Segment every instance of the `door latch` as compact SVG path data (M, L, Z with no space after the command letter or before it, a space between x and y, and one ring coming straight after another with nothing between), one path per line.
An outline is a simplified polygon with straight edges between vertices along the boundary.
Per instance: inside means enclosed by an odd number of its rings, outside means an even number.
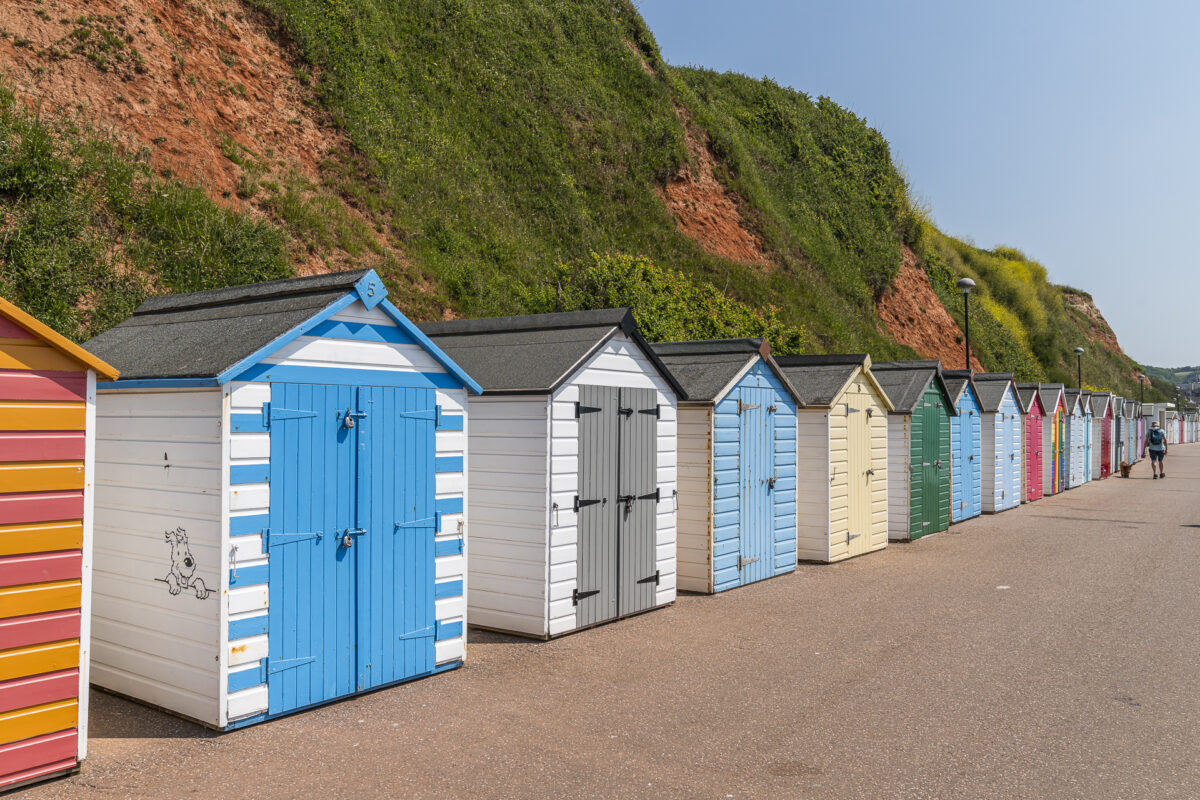
M367 416L366 412L354 412L347 408L345 412L341 415L342 419L342 426L348 429L355 427L356 419L364 418Z
M773 476L766 479L765 478L765 482L769 489L774 489L777 481L777 477Z
M341 542L342 546L348 549L354 545L355 538L366 533L366 529L345 529Z
M618 501L624 504L624 512L627 514L631 513L633 509L633 501L638 498L633 495L622 495L618 497Z
M739 556L737 565L739 570L741 570L747 565L759 561L760 559L759 557L747 558Z

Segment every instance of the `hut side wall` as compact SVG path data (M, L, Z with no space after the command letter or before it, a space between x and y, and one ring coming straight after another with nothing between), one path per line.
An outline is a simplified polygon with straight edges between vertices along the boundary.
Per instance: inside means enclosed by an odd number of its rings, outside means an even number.
M797 444L797 560L826 562L830 559L830 472L831 466L829 409L800 409L797 413L796 440Z
M617 334L555 392L552 398L550 499L559 505L561 522L551 540L550 557L549 635L554 636L577 628L576 611L572 601L572 591L577 588L576 519L572 511L573 497L579 492L578 455L578 424L573 411L580 384L655 389L661 415L657 423L657 456L658 487L662 495L657 510L656 564L660 577L654 604L661 605L674 601L676 589L676 514L677 398L669 385L637 345L622 334Z
M548 551L563 512L560 507L557 521L548 506L549 442L549 397L541 394L533 397L472 397L469 403L471 468L468 479L470 502L469 617L471 624L543 637L547 634L547 583Z
M912 414L889 414L888 419L888 539L894 541L909 541L912 535L913 505L919 502L913 494L911 467L913 461L911 432Z
M678 412L678 477L679 499L677 516L678 534L678 587L686 591L709 592L714 591L712 571L713 480L712 467L712 405L692 406L681 405Z
M222 580L222 391L213 389L190 391L100 391L97 403L96 446L97 465L93 597L92 683L215 726L220 723L219 686L222 671L215 652L222 635L219 629ZM179 582L185 549L196 565L188 588Z

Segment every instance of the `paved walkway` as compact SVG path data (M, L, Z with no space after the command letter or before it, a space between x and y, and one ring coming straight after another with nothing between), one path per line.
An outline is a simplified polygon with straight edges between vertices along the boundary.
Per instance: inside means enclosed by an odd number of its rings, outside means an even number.
M796 574L715 597L684 596L671 608L545 644L474 633L465 669L221 736L108 695L93 693L91 756L80 775L30 790L22 798L113 797L196 798L542 797L767 798L1197 798L1200 790L1200 445L1173 449L1165 481L1150 481L1148 464L1137 466L1132 480L1110 479L994 517L973 520L938 536L833 566L802 566Z

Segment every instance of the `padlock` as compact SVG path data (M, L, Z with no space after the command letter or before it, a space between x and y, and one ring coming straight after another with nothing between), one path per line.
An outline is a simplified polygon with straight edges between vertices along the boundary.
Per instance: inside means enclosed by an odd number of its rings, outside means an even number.
M341 542L342 546L348 549L352 547L354 542L354 537L349 534L345 534Z

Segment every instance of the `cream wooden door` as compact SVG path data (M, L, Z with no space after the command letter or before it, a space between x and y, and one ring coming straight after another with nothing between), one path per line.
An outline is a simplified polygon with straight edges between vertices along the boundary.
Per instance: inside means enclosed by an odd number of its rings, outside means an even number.
M848 543L848 555L853 556L865 553L870 549L871 527L871 434L868 410L870 406L869 397L864 394L849 395L847 406L847 504L849 538Z

